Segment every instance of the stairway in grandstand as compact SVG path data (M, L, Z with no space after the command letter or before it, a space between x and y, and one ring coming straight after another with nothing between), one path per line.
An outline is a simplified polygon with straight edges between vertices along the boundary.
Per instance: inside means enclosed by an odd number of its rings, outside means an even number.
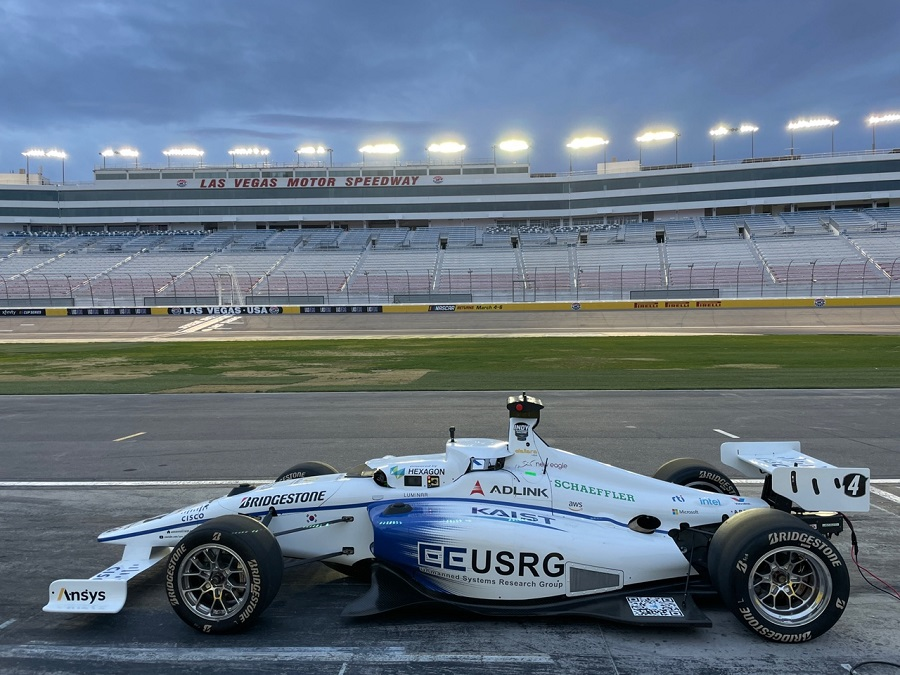
M900 207L749 215L689 217L654 222L604 223L517 222L493 227L447 226L414 229L403 227L344 230L338 228L159 233L114 231L82 235L39 236L18 232L0 238L0 305L146 306L155 304L228 303L284 304L368 302L389 303L400 297L471 297L477 301L628 299L633 292L712 291L723 297L754 297L800 295L864 295L896 293L900 279Z

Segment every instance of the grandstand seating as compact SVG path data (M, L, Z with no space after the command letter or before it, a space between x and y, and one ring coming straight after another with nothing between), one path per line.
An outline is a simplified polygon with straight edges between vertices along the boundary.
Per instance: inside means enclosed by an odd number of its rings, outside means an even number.
M156 301L245 297L323 297L330 301L361 299L390 303L395 295L466 294L483 298L536 299L628 297L630 290L714 289L724 295L808 293L871 293L896 292L893 282L900 280L900 207L726 216L702 216L615 225L584 219L584 223L556 225L522 221L481 228L449 225L429 228L388 227L346 231L339 228L156 232L128 228L79 234L14 232L0 238L0 303L50 297L78 304L144 304Z

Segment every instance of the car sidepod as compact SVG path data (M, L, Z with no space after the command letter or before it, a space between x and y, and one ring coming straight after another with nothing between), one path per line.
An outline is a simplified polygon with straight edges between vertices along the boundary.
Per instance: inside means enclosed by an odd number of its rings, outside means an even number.
M709 625L708 619L695 607L689 595L684 593L687 562L665 533L640 534L613 523L590 523L551 511L489 501L448 499L375 504L368 510L374 529L373 551L375 558L371 591L345 609L344 616L364 616L432 601L491 615L530 615L579 614L630 623L665 623L687 625Z

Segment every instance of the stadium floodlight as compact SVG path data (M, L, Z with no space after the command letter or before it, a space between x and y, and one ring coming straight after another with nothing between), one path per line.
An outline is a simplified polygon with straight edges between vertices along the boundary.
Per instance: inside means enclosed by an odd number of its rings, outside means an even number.
M365 159L367 154L395 154L399 153L399 147L393 143L377 143L375 144L368 144L363 146L358 149L363 156L363 164L365 164Z
M609 140L598 136L587 136L583 137L578 137L574 138L565 145L570 149L569 158L569 171L572 172L572 150L577 150L596 147L600 146L604 146L604 173L606 173L606 150L605 146L609 144Z
M514 152L528 150L530 146L527 141L516 139L509 139L501 142L496 146L503 151Z
M195 147L173 147L163 151L163 153L167 158L168 166L171 166L171 157L194 157L199 159L202 165L203 150Z
M712 162L716 163L716 142L717 138L727 135L732 132L732 128L725 127L723 124L711 130L709 132L712 139Z
M106 168L106 159L117 156L131 158L135 158L135 166L137 169L138 163L139 151L129 147L124 147L117 149L110 148L105 149L99 153L103 159L103 168Z
M881 115L871 115L866 122L872 127L872 152L874 153L876 149L875 130L878 124L897 122L900 121L900 113L889 113Z
M44 150L42 149L33 148L21 153L26 159L26 184L30 184L30 163L29 161L31 157L47 157L61 160L62 166L62 182L65 183L65 160L67 157L67 152L57 149Z
M678 164L678 139L681 135L675 131L667 130L661 131L647 132L639 136L635 139L639 144L639 166L642 162L642 150L643 144L656 141L675 139L675 163Z
M831 154L834 155L834 127L839 124L839 120L822 117L821 118L805 119L800 119L789 122L787 127L791 135L791 145L790 152L792 157L794 154L794 130L803 130L823 128L831 127Z
M236 147L229 150L228 154L232 156L233 162L233 167L236 163L236 157L261 157L265 160L271 152L266 148L261 148L254 146L250 146L248 147Z
M427 158L428 164L431 164L431 153L444 154L458 154L460 166L463 162L463 152L467 146L456 141L445 141L438 143L431 143L427 148Z
M754 138L755 132L759 130L759 127L753 124L749 123L742 123L738 129L738 133L749 133L751 138L751 158L755 157L754 156Z
M519 139L506 139L492 146L493 162L496 166L496 151L498 148L506 152L519 152L527 150L531 147L527 141Z
M298 156L298 163L299 163L301 155L322 155L327 153L329 156L329 166L333 166L333 149L320 145L312 146L314 145L305 145L298 147L295 151Z
M433 143L427 147L428 152L441 153L447 154L460 153L466 149L466 145L453 141L445 141L447 142Z

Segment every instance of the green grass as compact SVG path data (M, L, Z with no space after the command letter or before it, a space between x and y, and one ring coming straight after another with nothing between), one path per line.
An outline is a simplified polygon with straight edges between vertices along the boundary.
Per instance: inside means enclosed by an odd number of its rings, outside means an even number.
M0 357L0 394L334 391L417 390L819 388L900 387L900 338L893 336L853 335L725 336L446 339L239 342L47 344L4 345Z

